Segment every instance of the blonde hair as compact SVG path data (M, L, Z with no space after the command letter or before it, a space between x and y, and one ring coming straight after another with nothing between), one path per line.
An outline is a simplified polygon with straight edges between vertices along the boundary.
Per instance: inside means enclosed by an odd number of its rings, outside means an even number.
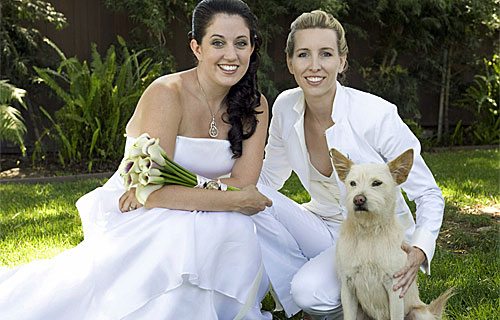
M337 43L339 56L347 55L348 51L348 48L344 29L339 21L330 14L320 10L313 10L315 11L304 13L302 14L293 21L290 27L290 31L288 35L285 51L288 57L292 59L295 45L295 33L299 30L319 28L320 29L330 29L335 31L337 35ZM347 60L344 70L344 72L347 68Z

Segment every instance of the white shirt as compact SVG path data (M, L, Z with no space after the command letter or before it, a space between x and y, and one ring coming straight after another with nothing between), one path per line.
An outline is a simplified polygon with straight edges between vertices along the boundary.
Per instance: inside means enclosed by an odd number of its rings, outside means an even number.
M322 217L324 219L341 223L343 220L342 208L340 204L341 200L341 196L338 184L334 173L332 172L331 176L327 177L320 173L314 166L310 160L308 155L308 164L310 169L309 192L311 197L311 201L302 205L306 209Z
M435 242L441 227L444 209L444 200L432 174L420 154L421 147L419 141L398 115L396 106L377 96L341 85L337 81L337 89L332 110L332 120L336 124L325 131L328 147L337 149L356 163L386 163L394 159L408 149L412 148L414 152L413 166L407 180L401 186L410 201L416 202L416 224L402 194L398 199L396 213L400 222L406 230L405 235L411 246L416 246L423 250L427 258L422 271L430 273L430 265L435 249ZM311 192L311 171L303 128L305 107L304 95L300 87L282 92L277 98L273 107L273 115L270 126L265 158L259 182L277 190L281 188L290 175L292 170L296 173L305 188L315 200L315 196ZM341 197L345 197L345 187L335 174ZM345 216L346 210L342 206L342 211Z

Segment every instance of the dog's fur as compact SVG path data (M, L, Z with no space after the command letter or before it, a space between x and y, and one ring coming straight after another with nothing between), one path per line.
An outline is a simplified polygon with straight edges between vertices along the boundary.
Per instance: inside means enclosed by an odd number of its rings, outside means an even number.
M405 266L407 255L401 248L404 239L403 235L404 231L395 214L396 201L399 190L397 186L406 180L413 163L413 150L409 149L394 160L386 164L366 164L356 165L335 149L331 149L332 159L339 178L346 184L346 205L348 215L342 226L336 249L336 267L341 283L341 297L345 320L359 319L363 313L369 317L378 320L390 319L395 320L431 320L440 319L447 300L452 294L452 288L447 291L429 305L425 304L420 300L416 280L411 284L404 298L399 298L400 290L394 292L393 287L401 279L392 277ZM358 314L358 304L361 309Z

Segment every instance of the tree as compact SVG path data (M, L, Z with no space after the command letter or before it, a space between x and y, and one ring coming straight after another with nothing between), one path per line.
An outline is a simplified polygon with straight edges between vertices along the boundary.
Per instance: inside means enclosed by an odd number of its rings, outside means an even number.
M32 70L32 65L37 61L36 52L39 48L42 38L39 30L35 28L33 24L38 21L44 21L52 24L59 29L66 26L66 20L63 14L56 11L49 2L37 0L3 0L0 4L1 26L0 32L1 54L0 66L2 71L1 76L2 79L8 78L13 83L20 85L28 81L29 77L34 74Z
M194 0L177 1L173 0L104 0L104 4L113 11L120 12L126 12L133 22L139 25L131 30L132 38L131 46L137 50L148 48L153 48L147 54L156 61L163 61L164 72L173 72L175 69L175 61L173 56L170 51L166 46L166 42L167 38L172 36L170 29L171 24L175 22L186 26L187 31L190 24L190 15L198 1Z
M478 63L486 57L477 55L476 50L482 46L485 40L497 38L500 27L500 0L457 0L445 1L440 1L439 27L435 38L436 46L434 52L434 56L442 56L442 62L439 69L441 75L440 94L438 129L437 133L438 141L442 139L443 132L449 132L449 125L448 112L450 104L450 88L459 87L457 77L468 69L474 70Z
M43 21L53 24L59 29L66 26L66 20L63 14L57 12L49 2L38 0L1 0L0 6L0 80L9 80L2 82L2 90L13 87L15 92L22 92L17 87L25 88L29 91L34 88L32 81L35 74L32 66L46 64L38 53L40 46L43 42L39 30L34 27L34 22ZM11 119L16 126L10 126L11 129L18 128L15 140L20 142L23 149L22 136L27 129L18 121L14 121L13 118L22 119L19 111L15 112L10 108L2 108L1 119ZM34 118L29 97L24 90L23 94L16 97L23 97L23 100L16 99L27 111L31 121L34 125L35 136L40 137ZM3 139L6 132L1 133Z
M477 56L478 48L498 37L500 0L348 0L348 13L344 18L348 25L348 30L352 28L359 37L365 38L374 54L363 61L359 61L359 70L363 72L370 71L365 78L368 85L379 88L372 90L384 97L392 93L392 101L401 103L408 108L408 97L416 96L418 88L425 84L432 84L440 94L439 113L438 140L448 129L448 106L453 104L449 97L459 98L458 89L464 85L462 77L465 72L474 72L477 62L492 55L487 51L484 56ZM407 70L393 76L402 84L400 88L408 88L413 82L416 86L410 91L402 89L398 95L396 87L388 84L391 73L398 70ZM415 113L419 110L409 108L407 112Z

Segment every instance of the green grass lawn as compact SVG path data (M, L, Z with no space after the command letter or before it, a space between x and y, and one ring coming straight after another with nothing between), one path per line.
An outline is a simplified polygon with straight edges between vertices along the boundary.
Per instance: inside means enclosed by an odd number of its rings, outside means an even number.
M433 172L446 200L446 207L444 221L432 265L432 272L430 276L420 275L419 282L421 297L424 302L430 302L448 287L454 286L457 294L450 299L447 309L448 319L500 319L500 248L499 244L500 236L500 155L498 150L478 150L431 153L424 154L424 158ZM38 259L49 258L66 249L74 246L84 239L78 214L74 204L80 196L103 184L105 180L89 179L76 182L53 183L34 185L0 184L0 266L15 266ZM281 191L291 198L301 203L309 200L309 196L302 187L296 176L291 176ZM272 298L268 295L264 302L264 308L270 310L274 307ZM285 319L283 312L274 312L275 319ZM301 319L299 314L292 319Z

